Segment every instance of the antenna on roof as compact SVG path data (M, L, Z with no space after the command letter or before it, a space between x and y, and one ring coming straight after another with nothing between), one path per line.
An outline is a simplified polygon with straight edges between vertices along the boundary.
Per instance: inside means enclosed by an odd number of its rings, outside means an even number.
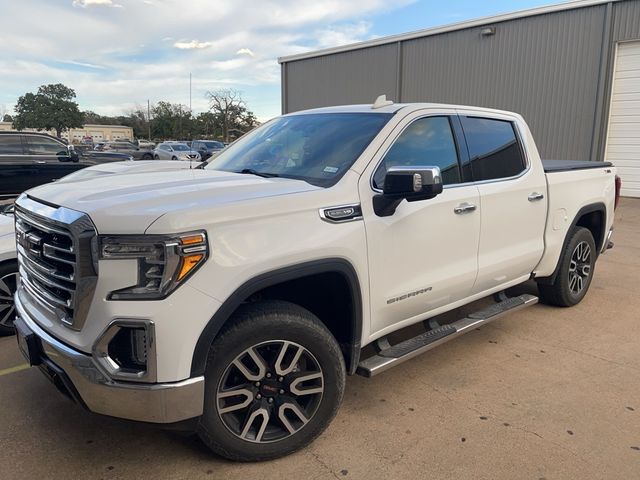
M390 100L387 100L386 95L382 95L378 96L374 103L372 107L372 109L376 109L391 105L393 105L394 102Z

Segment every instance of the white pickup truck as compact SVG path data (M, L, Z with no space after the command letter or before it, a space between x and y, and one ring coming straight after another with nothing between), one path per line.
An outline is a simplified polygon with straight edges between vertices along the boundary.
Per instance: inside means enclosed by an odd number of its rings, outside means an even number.
M529 128L518 114L473 107L430 104L394 104L381 98L375 104L317 109L278 117L243 137L202 168L137 175L112 175L69 184L49 184L29 191L15 202L20 284L16 296L18 342L29 361L50 377L59 389L93 412L122 418L193 428L212 451L235 460L263 460L283 455L307 445L327 427L342 401L346 374L374 375L504 314L537 303L538 297L525 294L509 298L502 291L533 278L538 282L542 301L561 306L577 305L589 289L597 257L609 247L619 184L611 164L600 162L541 161ZM441 326L432 317L495 293L497 304ZM387 335L423 321L424 334L391 344ZM362 354L365 345L374 345L369 356Z

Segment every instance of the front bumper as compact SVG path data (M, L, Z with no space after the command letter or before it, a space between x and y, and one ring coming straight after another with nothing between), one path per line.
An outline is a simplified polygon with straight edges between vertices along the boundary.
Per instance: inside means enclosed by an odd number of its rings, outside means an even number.
M15 300L16 310L16 328L19 343L23 352L32 365L37 366L62 390L89 410L96 413L131 420L164 424L173 423L200 416L203 412L204 392L204 377L196 377L173 383L159 383L149 384L115 381L103 373L91 356L73 349L52 337L32 320L16 294Z

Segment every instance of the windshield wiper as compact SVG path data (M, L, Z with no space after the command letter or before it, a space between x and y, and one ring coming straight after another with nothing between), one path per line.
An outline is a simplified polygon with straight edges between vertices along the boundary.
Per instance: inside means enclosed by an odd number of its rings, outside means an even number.
M253 169L251 169L247 168L235 173L246 174L250 174L265 178L270 178L279 177L279 174L271 173L260 172Z

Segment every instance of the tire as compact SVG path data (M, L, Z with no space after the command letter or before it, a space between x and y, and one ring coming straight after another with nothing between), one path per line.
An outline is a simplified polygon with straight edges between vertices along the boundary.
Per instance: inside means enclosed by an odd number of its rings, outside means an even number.
M0 336L12 335L14 332L13 322L15 318L15 310L13 296L16 290L18 273L18 267L16 261L9 261L0 265Z
M578 304L586 295L593 277L597 254L595 242L592 234L587 228L577 227L570 232L570 236L560 258L559 271L553 284L538 284L541 299L544 303L564 307L569 307Z
M173 156L171 159L171 160L175 160L173 161L178 160L177 157Z
M159 160L159 156L156 154L155 156L154 154L154 159L157 160Z
M228 459L238 461L263 461L287 455L306 446L324 431L336 414L343 398L346 374L344 360L336 340L320 320L308 311L291 303L279 301L267 301L246 305L240 308L211 345L205 375L205 400L204 411L198 426L198 435L213 452ZM245 389L242 393L233 396L227 393L234 389ZM253 354L264 365L261 369ZM243 364L245 373L237 366Z
M145 154L140 158L143 160L152 160L153 158L154 157L150 154Z

